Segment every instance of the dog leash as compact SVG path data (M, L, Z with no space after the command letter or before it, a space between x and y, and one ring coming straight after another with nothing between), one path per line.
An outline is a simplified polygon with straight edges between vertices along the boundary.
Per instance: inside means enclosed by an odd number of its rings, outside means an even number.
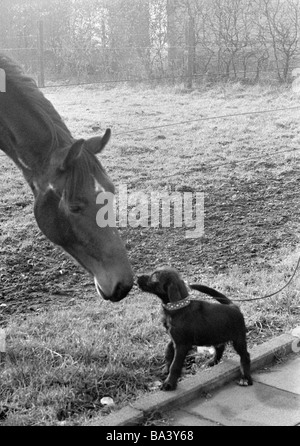
M287 283L280 289L275 292L272 293L259 298L243 299L231 299L235 302L239 302L254 301L263 300L274 296L280 293L289 286L292 281L294 278L298 270L300 263L300 256L299 258L296 267L292 275Z
M287 283L280 289L275 292L272 293L264 296L263 297L247 299L229 299L232 300L234 302L247 302L263 300L274 296L280 293L286 288L288 287L294 278L299 268L300 264L300 256L299 258L296 267L292 275Z

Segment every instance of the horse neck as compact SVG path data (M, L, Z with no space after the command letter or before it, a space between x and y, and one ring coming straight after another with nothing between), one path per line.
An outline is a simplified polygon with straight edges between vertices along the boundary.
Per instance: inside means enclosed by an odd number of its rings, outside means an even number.
M58 150L73 142L71 135L62 122L61 133L57 131L55 124L50 120L51 126L47 125L42 110L38 113L23 106L21 102L12 97L7 94L0 94L0 149L9 156L22 172L25 178L32 188L33 182L39 182L40 178L44 177L49 167L50 157L54 150Z

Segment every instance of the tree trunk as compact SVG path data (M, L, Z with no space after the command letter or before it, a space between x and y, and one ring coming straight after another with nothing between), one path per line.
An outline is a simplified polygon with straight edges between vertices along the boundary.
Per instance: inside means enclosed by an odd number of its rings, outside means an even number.
M176 29L175 8L176 9L174 0L167 0L167 31L168 53L168 70L170 74L175 74L177 54L176 42L177 38Z
M195 22L194 18L190 16L189 19L188 23L187 42L187 49L188 61L187 59L186 88L188 89L192 89L193 85L193 81L195 64L195 56L196 52L195 41Z

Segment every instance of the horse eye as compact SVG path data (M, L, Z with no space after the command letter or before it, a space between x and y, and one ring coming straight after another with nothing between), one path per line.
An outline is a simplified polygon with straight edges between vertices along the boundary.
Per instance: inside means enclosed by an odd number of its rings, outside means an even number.
M84 205L82 204L73 204L69 206L69 208L70 212L75 214L78 213L82 212L84 209Z

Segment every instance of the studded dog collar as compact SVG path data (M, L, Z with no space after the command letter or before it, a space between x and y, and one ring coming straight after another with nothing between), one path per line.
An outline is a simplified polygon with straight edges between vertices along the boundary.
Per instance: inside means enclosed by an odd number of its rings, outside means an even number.
M189 305L191 302L192 299L189 295L188 297L182 300L178 301L174 303L162 304L163 308L168 311L175 311L183 308L189 306Z
M163 304L162 305L163 308L168 311L174 311L179 310L186 307L190 305L191 301L195 300L199 300L198 298L190 294L194 292L194 290L190 288L189 284L186 281L185 284L189 292L189 294L186 298L179 301L173 303Z

